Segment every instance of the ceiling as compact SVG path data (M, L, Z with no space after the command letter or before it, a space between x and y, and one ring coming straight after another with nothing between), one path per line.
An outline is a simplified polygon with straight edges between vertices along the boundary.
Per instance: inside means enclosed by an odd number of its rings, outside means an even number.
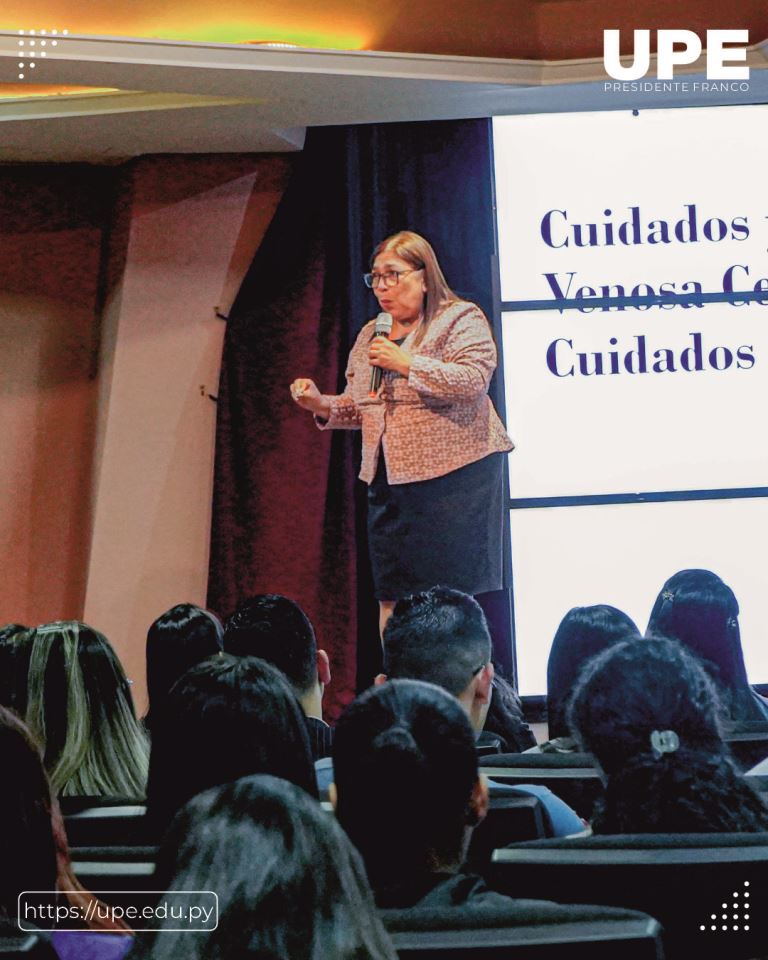
M473 117L509 113L662 107L768 102L768 4L734 1L724 15L721 0L689 0L673 5L655 0L611 4L596 0L468 0L374 3L363 0L326 0L322 6L302 0L221 0L217 3L174 0L158 8L156 0L86 3L77 8L57 0L14 0L4 3L0 27L0 162L81 161L112 163L144 153L284 151L302 149L305 127L315 125ZM750 80L746 91L683 90L624 93L605 90L601 31L620 27L625 48L634 27L685 28L704 34L707 27L749 29ZM703 61L681 70L679 80L704 80ZM296 49L274 49L260 45L261 40L298 44Z

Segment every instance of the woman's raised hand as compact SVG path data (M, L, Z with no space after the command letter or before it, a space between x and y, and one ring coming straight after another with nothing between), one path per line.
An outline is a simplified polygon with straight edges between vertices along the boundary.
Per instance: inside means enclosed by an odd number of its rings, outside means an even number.
M304 378L298 378L291 383L290 388L292 398L299 406L321 416L327 416L326 403L323 403L322 395L313 380Z

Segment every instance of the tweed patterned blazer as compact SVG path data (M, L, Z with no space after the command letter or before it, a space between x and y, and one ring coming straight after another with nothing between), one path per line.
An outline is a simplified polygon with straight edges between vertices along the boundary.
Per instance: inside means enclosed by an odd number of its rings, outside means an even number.
M469 302L455 301L447 305L431 322L421 343L414 347L410 333L401 346L413 355L408 378L391 371L383 371L382 385L376 398L369 397L370 369L367 350L374 335L375 320L369 321L360 332L350 353L346 371L346 388L343 394L325 396L331 405L329 420L315 419L321 429L362 429L362 459L360 478L370 485L375 475L379 456L383 453L390 485L421 481L441 476L493 453L513 450L513 446L486 392L497 363L497 353L488 322L479 307Z

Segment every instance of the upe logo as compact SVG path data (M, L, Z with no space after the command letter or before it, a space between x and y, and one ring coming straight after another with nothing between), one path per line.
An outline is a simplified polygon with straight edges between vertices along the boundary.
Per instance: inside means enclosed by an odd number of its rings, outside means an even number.
M746 61L748 39L748 30L706 30L706 75L708 80L749 80L749 67L726 65L726 61ZM604 64L606 72L615 80L632 81L645 77L650 69L650 29L634 30L634 59L630 66L621 65L620 54L620 30L604 30ZM657 79L662 80L673 80L675 66L695 63L702 52L702 42L698 35L692 31L680 29L657 30ZM725 44L745 44L740 47L726 47Z

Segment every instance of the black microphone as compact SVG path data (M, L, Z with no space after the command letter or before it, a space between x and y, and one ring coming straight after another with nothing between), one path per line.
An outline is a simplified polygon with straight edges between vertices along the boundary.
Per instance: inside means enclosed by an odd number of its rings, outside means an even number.
M393 327L393 320L391 314L382 311L377 317L375 322L374 337L379 336L383 336L388 337ZM371 372L369 392L369 397L375 397L380 387L382 376L382 368L371 364Z

